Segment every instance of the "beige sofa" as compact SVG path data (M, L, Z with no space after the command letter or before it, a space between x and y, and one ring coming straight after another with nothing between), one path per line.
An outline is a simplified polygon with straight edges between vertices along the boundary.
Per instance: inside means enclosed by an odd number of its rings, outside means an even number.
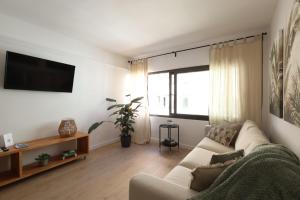
M254 122L248 120L244 123L236 140L234 147L226 147L206 137L200 141L200 142L184 159L163 178L160 178L146 174L138 174L130 180L129 193L129 200L185 200L199 193L190 189L190 185L192 178L191 171L198 166L209 165L212 155L222 153L229 152L241 149L244 149L246 155L250 153L255 147L261 144L269 143L269 140L255 124Z

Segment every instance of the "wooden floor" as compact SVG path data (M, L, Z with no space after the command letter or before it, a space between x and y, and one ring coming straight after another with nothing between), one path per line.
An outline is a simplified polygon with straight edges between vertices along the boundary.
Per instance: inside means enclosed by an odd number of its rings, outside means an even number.
M131 177L140 172L146 172L161 177L167 174L189 151L182 149L178 152L176 148L170 153L166 148L160 152L157 144L143 145L133 145L128 149L121 148L119 143L115 143L92 151L85 161L77 161L49 171L10 185L0 188L0 200L89 200L128 200L129 181Z

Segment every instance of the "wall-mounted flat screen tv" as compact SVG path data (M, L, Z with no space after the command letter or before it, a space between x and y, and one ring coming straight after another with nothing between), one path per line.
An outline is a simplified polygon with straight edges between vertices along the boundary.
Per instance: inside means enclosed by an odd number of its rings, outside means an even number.
M74 75L75 71L75 66L71 65L48 60L30 56L12 52L7 51L6 56L6 60L5 73L4 88L7 89L30 90L44 91L63 92L72 92L73 88Z

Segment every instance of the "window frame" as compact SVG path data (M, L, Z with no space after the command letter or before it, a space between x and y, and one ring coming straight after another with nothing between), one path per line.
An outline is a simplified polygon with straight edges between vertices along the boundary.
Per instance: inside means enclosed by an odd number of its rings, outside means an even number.
M183 68L174 69L161 71L151 72L148 73L148 76L154 74L169 73L169 115L150 114L150 116L161 117L173 118L188 119L205 121L209 121L209 116L207 115L198 115L182 114L178 114L177 111L177 74L194 72L205 71L209 71L209 65L201 65L203 66L198 66ZM172 75L174 75L174 102L172 102ZM171 113L173 104L174 104L174 113Z

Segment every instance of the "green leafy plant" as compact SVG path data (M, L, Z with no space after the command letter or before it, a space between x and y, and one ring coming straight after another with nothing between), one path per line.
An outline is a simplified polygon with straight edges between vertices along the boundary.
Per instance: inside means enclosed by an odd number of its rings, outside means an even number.
M34 159L40 162L42 162L46 160L49 160L50 159L50 155L45 153L42 154L41 154L36 158Z
M107 109L107 110L113 112L108 116L111 117L116 117L114 121L104 121L96 122L89 128L88 133L90 133L96 129L105 122L113 122L116 128L120 128L121 132L121 136L126 135L124 136L130 135L131 132L134 132L133 124L135 123L135 119L138 115L138 110L142 105L141 101L144 97L137 97L130 101L129 103L125 104L120 104L114 99L110 98L106 98L106 101L112 103ZM131 95L127 95L125 96L129 96Z
M286 92L288 93L285 106L285 120L294 124L298 126L300 126L300 88L299 84L300 72L300 66L297 66L297 73L293 73L295 74L290 78L292 79L291 86L292 89Z
M272 68L270 90L270 112L279 117L282 117L283 113L283 31L280 31L278 37L274 42L271 49L270 58Z

